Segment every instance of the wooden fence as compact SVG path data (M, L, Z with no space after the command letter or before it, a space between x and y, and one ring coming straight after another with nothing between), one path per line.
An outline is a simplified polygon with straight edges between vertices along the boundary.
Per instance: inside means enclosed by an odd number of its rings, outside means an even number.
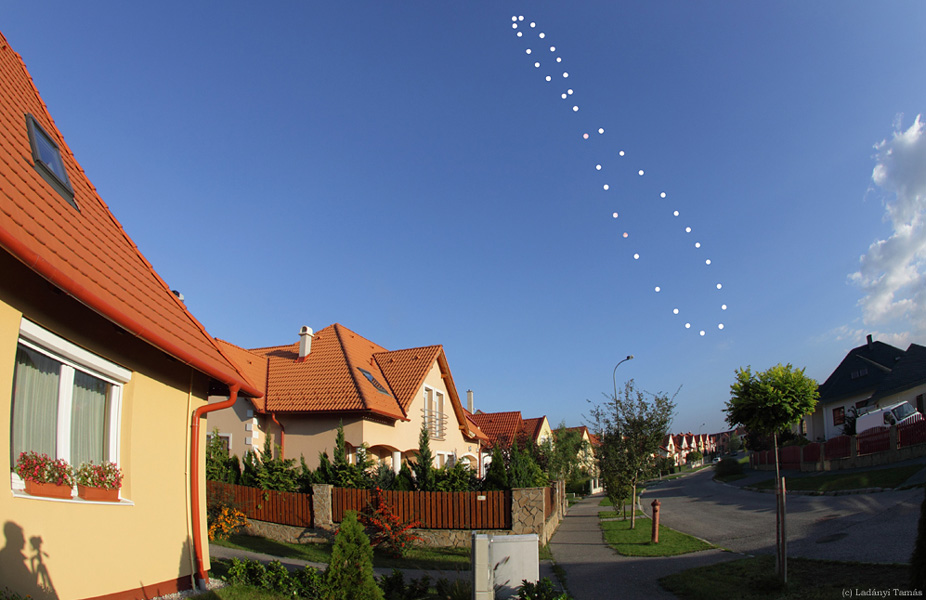
M926 443L926 419L897 426L898 442L900 448L922 443Z
M887 451L890 449L891 435L890 427L879 427L864 431L856 436L857 446L857 454L861 455Z
M270 491L212 481L207 481L207 496L211 502L217 501L243 511L248 518L268 522L309 528L313 528L313 507L311 494Z
M512 525L512 495L510 491L466 492L414 492L382 491L383 498L402 521L417 521L420 528L437 529L510 529ZM373 498L373 491L364 489L332 488L332 521L340 523L346 511L365 511Z

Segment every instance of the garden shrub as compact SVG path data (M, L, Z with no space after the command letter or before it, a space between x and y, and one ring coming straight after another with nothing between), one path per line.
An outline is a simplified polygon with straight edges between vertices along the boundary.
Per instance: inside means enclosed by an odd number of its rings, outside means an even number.
M578 496L583 496L589 493L590 478L585 477L583 478L578 478L570 480L566 483L565 490L568 493L572 493Z
M256 560L248 559L242 561L233 557L225 578L229 583L248 586L264 590L287 597L296 597L312 600L320 599L324 592L324 581L322 576L316 569L306 566L301 570L290 572L281 562L274 560L265 566Z
M236 508L220 504L212 504L207 511L207 520L209 525L208 534L210 540L226 540L232 535L248 525L248 521L244 513Z
M569 600L568 594L556 590L552 581L547 578L543 578L535 583L523 579L521 585L518 589L518 600Z
M373 550L368 537L364 532L355 512L348 510L336 535L329 564L326 573L326 587L325 600L383 600L383 593L374 579L372 562Z
M715 467L715 476L721 477L743 473L743 465L737 460L733 458L723 458Z
M445 578L439 578L436 582L435 587L438 597L444 600L469 600L473 597L472 590L472 585L471 581L464 579L457 579L450 581Z
M392 574L384 576L380 579L378 583L383 592L384 600L421 600L429 597L428 592L430 585L430 577L426 575L419 579L413 579L406 585L403 572L394 568Z
M377 488L374 492L371 504L367 507L367 511L359 515L360 522L372 532L370 541L374 547L381 547L394 557L398 558L403 557L412 546L413 542L422 540L410 530L420 525L417 521L403 522L384 499L381 490Z

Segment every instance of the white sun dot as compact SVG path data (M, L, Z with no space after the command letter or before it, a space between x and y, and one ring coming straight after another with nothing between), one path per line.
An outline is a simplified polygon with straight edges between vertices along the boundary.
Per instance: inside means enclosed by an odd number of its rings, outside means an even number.
M522 32L518 31L520 32L517 32L517 37L522 37Z
M526 49L526 54L528 54L528 55L532 53L532 50L530 49Z
M551 76L547 75L545 78L546 81L549 82L551 81Z
M679 310L678 308L674 308L672 313L676 315L679 314Z
M612 213L612 217L615 219L617 219L619 215L617 214L619 213L616 212Z
M518 19L519 21L523 21L524 19L523 15L519 16Z
M563 75L564 78L568 78L569 75L568 72L564 72Z
M690 233L691 231L691 227L686 227L685 231L687 232L685 233Z
M512 16L512 21L516 21L515 22L518 20L517 16Z
M634 259L637 260L639 259L639 254L635 253L633 256Z
M704 336L705 335L705 331L703 330L702 329L699 333L700 336Z
M706 265L710 265L711 264L711 260L709 259L708 258L705 262Z
M555 52L555 46L550 46L550 50L551 52Z
M587 140L589 138L589 134L588 133L584 133L582 138Z
M603 128L599 128L598 131L599 134L603 134L604 133L604 129Z
M579 108L578 106L573 106L573 111L576 112L580 109Z
M557 63L561 63L562 61L561 57L557 57L556 60Z
M596 170L600 171L602 168L603 167L599 164L597 164L595 168L596 168Z
M665 192L661 192L659 197L663 199L666 198L666 194Z
M539 68L541 66L540 62L535 62L534 64L535 68Z
M638 171L638 175L641 176L645 175L644 174L644 169L643 171L642 169Z
M680 216L679 215L679 211L674 211L673 214L676 217Z
M567 98L567 94L565 93L562 94L562 99L566 100L565 99Z
M530 25L531 29L532 28L536 27L536 23L535 22L531 22Z
M538 37L542 39L545 38L545 33L541 32Z
M661 291L661 290L660 286L657 286L654 288L657 293Z
M574 93L573 89L569 88L571 89L567 89L567 94L572 95ZM569 74L564 74L564 76L567 76Z
M690 323L685 323L685 328L688 329L691 327Z
M700 248L701 246L700 242L696 242L695 244L695 248Z
M623 157L625 154L626 153L622 150L618 153L620 154L618 155Z
M603 188L605 191L609 190L609 185L604 183Z
M723 328L724 330L724 325L725 324L722 323L718 324L718 329L722 330Z
M722 289L722 285L723 284L719 283L715 285L718 290Z
M727 305L725 304L724 303L721 307L721 309L725 311L726 309L727 311Z
M513 23L512 26L513 29L517 29L518 26L517 23Z
M622 235L625 239L629 237L629 233L628 232L624 232Z

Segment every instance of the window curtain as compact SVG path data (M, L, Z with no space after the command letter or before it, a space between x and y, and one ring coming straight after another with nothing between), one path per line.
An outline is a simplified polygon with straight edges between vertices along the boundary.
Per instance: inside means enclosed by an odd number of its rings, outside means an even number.
M74 377L74 385L72 403L70 463L76 467L88 462L99 464L107 460L106 417L110 384L98 378L76 370Z
M61 363L29 348L20 345L17 349L13 389L11 464L15 465L21 452L33 451L55 457L56 452L58 394Z

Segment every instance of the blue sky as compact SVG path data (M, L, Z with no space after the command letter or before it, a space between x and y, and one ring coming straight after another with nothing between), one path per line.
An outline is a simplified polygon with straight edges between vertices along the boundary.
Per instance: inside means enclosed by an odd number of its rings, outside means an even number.
M359 0L354 2L202 2L0 3L0 29L27 65L67 142L109 206L147 258L213 335L247 348L295 342L301 325L320 329L336 321L390 349L443 343L458 388L475 390L476 407L581 424L588 404L611 390L614 365L629 353L636 357L618 368L618 384L632 377L644 391L678 393L674 430L718 431L736 367L793 363L821 382L867 333L893 344L926 343L926 145L917 116L926 110L924 2L605 2Z

